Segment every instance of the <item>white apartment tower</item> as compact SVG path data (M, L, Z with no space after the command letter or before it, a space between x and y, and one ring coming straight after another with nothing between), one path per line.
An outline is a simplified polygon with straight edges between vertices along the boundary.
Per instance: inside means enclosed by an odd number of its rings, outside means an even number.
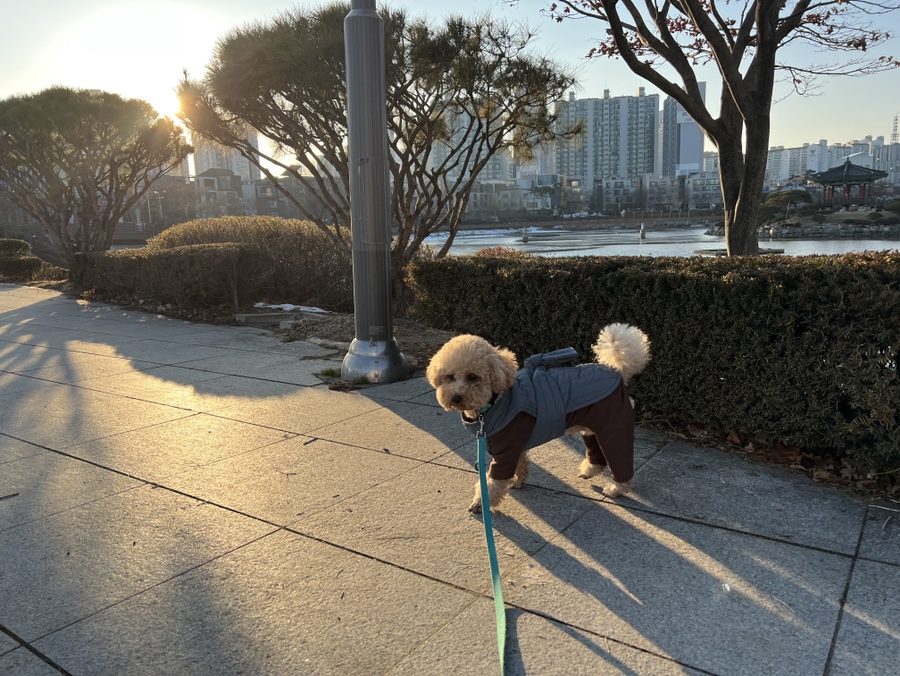
M704 171L704 135L698 124L690 116L679 103L668 96L663 105L662 144L662 176L681 176ZM698 83L703 100L705 101L705 82Z
M590 189L600 180L612 178L632 178L655 171L659 122L659 95L645 95L645 89L640 87L636 96L610 97L609 90L605 90L603 98L577 99L571 91L568 100L557 103L561 126L565 127L580 121L584 123L584 132L578 139L558 142L556 172L570 179L582 181L585 188Z
M241 178L242 183L252 183L260 179L261 175L259 169L239 153L231 149L202 142L198 142L195 146L193 157L195 175L199 175L210 169L223 169L228 170ZM248 130L247 140L254 148L258 148L258 137L254 131Z

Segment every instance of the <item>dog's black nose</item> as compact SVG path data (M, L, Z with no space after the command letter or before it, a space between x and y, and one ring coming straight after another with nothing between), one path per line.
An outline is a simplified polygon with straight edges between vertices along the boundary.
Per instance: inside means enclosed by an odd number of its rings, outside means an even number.
M452 404L457 404L461 403L462 399L461 395L454 395L451 400Z

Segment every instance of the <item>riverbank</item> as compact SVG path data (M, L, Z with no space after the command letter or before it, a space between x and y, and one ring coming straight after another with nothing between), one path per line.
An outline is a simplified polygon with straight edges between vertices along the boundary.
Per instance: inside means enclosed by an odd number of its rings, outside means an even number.
M895 224L891 225L870 224L866 225L857 224L811 223L787 223L762 227L759 235L779 239L891 239L895 240L900 238L900 225Z
M886 213L875 219L852 215L848 212L836 212L831 214L815 214L811 216L799 216L760 226L758 232L759 238L774 239L829 239L896 240L900 239L900 220L892 214ZM724 225L718 225L705 230L706 235L724 236Z

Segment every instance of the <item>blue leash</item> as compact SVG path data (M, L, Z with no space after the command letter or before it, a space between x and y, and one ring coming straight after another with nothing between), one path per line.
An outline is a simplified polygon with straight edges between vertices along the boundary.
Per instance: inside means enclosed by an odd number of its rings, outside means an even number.
M493 534L489 496L487 484L486 443L482 422L482 429L476 435L477 449L477 462L479 473L483 521L490 564L496 620L496 628L501 674L505 674L505 658L506 626L505 607L502 592L498 562Z

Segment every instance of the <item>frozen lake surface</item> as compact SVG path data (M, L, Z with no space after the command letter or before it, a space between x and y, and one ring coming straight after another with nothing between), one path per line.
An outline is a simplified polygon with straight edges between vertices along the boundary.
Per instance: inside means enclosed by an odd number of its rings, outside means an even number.
M576 230L528 228L528 243L522 242L522 228L473 230L463 230L458 233L451 247L450 253L460 255L473 253L482 248L498 246L512 248L548 257L573 256L691 256L699 249L725 249L724 237L703 234L708 226L691 226L679 228L646 228L644 241L640 239L639 231L635 229ZM760 239L761 248L784 249L784 255L839 254L852 252L900 249L900 240L863 240L847 239L825 240L814 239L800 240L770 240ZM426 243L439 249L446 240L446 234L439 233L426 239Z

